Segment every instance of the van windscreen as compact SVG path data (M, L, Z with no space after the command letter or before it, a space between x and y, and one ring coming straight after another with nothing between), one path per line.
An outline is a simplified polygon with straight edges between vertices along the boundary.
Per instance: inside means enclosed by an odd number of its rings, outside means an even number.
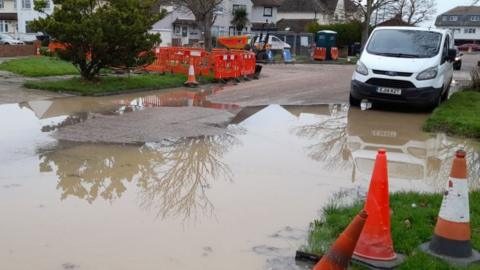
M442 36L440 33L434 32L414 30L392 29L379 30L374 32L367 47L368 53L378 55L394 57L409 58L431 58L439 53Z

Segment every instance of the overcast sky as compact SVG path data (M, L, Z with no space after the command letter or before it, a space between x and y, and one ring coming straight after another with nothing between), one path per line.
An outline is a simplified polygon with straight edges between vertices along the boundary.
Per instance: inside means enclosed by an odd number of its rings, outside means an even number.
M437 4L437 14L433 20L425 23L425 26L432 26L434 23L436 16L445 12L457 6L461 6L470 5L472 4L473 0L436 0Z

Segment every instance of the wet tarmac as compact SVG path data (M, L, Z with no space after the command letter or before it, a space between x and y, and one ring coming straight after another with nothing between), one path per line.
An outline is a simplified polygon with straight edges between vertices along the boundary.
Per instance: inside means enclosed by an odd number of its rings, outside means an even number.
M0 224L0 269L23 269L249 269L304 269L293 261L295 250L305 242L309 222L318 217L323 206L333 199L332 195L342 190L361 195L367 188L377 148L387 148L391 191L411 190L430 192L442 192L455 150L461 147L467 150L471 188L478 188L480 176L478 145L467 140L450 138L442 134L428 134L420 131L427 114L374 111L361 111L343 104L310 106L282 106L276 105L239 108L233 105L208 105L235 112L222 134L211 136L180 137L139 144L118 144L82 143L55 139L53 134L67 126L74 126L96 115L115 115L143 110L149 106L148 95L160 103L166 100L153 93L146 94L88 99L78 98L0 105L0 185L0 212L3 218ZM182 106L196 106L195 99L186 97Z

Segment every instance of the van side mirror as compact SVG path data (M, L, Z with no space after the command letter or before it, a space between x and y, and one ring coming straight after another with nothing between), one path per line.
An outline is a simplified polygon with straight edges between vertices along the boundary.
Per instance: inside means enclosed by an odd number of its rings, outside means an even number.
M449 49L448 52L448 61L453 61L451 62L455 61L455 59L457 55L457 50L455 49Z

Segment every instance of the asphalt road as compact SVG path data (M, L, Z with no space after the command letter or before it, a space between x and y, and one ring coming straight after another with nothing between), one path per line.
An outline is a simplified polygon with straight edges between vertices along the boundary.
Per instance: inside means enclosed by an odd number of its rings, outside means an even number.
M274 104L289 105L308 105L313 104L336 103L348 101L348 97L352 72L356 66L352 65L305 64L287 65L265 65L262 70L261 79L248 82L243 82L233 86L226 86L224 91L209 98L212 102L227 103L233 103L243 106L250 106Z

